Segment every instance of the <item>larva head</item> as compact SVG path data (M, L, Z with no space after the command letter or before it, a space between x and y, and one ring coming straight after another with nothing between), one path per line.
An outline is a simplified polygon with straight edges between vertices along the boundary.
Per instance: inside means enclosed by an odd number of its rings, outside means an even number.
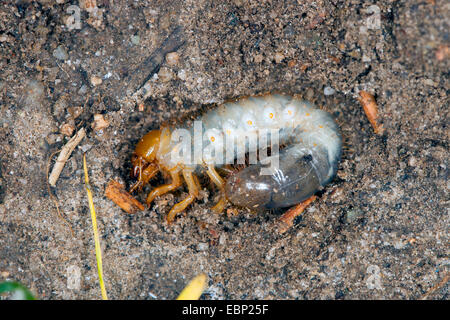
M153 130L149 132L140 140L136 146L134 153L137 157L141 157L144 160L148 162L153 162L155 159L159 148L161 132L160 130Z
M133 174L135 177L149 164L155 162L157 153L159 149L161 130L153 130L148 133L140 140L136 146L134 153L132 157Z

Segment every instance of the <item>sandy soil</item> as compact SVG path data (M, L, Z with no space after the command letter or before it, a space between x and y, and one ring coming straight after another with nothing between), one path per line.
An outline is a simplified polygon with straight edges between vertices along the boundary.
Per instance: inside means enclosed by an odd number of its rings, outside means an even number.
M449 252L448 159L449 26L450 8L447 1L377 1L375 7L360 0L334 1L225 1L182 0L132 1L9 1L0 3L0 280L17 280L29 287L41 299L100 299L90 218L82 173L82 153L86 152L100 228L106 286L111 299L174 299L190 279L201 272L208 274L208 287L202 299L448 299ZM158 128L162 122L201 110L204 106L241 96L275 91L301 95L334 114L342 129L345 148L338 175L289 231L281 235L272 229L280 212L268 212L255 215L231 206L238 216L216 215L210 211L217 190L206 183L203 196L169 227L164 218L172 205L186 196L186 188L162 197L144 212L129 216L103 195L111 177L130 185L130 158L137 140L150 129ZM51 189L68 224L58 215L46 181L48 158L68 141L71 127L86 127L87 135L68 161L55 187ZM360 89L373 93L377 100L384 133L376 136L356 97ZM110 125L102 130L93 130L94 114L101 114ZM179 59L164 59L169 52L177 52ZM143 200L151 185L137 196Z

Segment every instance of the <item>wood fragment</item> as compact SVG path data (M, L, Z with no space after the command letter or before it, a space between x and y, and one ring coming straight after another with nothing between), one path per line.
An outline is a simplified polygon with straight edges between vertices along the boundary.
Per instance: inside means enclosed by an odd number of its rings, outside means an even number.
M290 228L293 226L295 218L299 216L311 203L317 199L317 196L314 195L312 196L301 203L291 208L282 215L279 219L279 225L278 232L281 234L285 232Z
M66 162L75 148L81 141L86 135L84 128L81 128L66 144L62 149L58 157L48 180L49 184L54 188L59 177Z
M95 114L94 117L94 122L92 123L92 127L94 131L98 131L108 127L109 126L109 122L105 120L102 114Z
M446 45L440 45L438 49L435 54L436 58L438 61L442 61L446 59L450 56L450 46Z
M57 212L58 216L69 228L73 237L75 236L72 228L71 225L65 216L64 217L61 211L60 211L57 199L53 194L51 191L49 183L49 172L51 160L55 154L59 152L59 149L51 154L48 160L47 165L46 178L47 176L47 187L48 193L53 201L55 205Z
M373 95L365 91L360 91L359 93L360 97L358 99L362 106L367 117L373 128L375 133L378 134L382 134L383 130L382 126L378 124L377 120L378 118L378 106L375 99Z
M112 179L108 184L105 192L105 196L110 199L121 208L129 214L133 214L137 212L145 209L145 207L130 194L126 191L124 185Z

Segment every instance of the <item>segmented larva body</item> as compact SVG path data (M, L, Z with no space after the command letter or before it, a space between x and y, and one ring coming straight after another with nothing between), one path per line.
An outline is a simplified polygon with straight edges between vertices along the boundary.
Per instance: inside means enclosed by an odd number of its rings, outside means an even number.
M336 173L342 147L341 136L337 125L328 112L315 108L310 102L299 100L289 95L266 95L246 98L226 103L205 113L194 121L177 127L166 127L161 130L153 130L141 139L137 146L133 159L134 173L139 179L132 189L141 188L159 169L168 172L172 177L172 183L154 189L147 198L148 204L157 196L181 186L180 172L189 188L189 197L173 207L168 217L168 221L172 221L176 213L180 212L195 199L198 193L199 185L195 175L203 169L222 192L222 197L214 208L217 212L223 210L227 200L236 205L252 208L270 208L287 207L299 203L308 198L332 180ZM262 174L262 170L268 166L261 161L235 172L224 181L214 168L223 166L230 159L242 159L247 152L248 158L267 149L268 141L276 137L279 145L285 146L279 153L273 152L266 160L277 158L276 164L270 173ZM193 137L188 148L183 150L182 155L193 153L191 157L175 157L184 144L172 136L176 132ZM234 141L235 145L230 148L228 141ZM210 149L216 150L212 157ZM260 138L268 135L267 140ZM253 152L251 146L256 146ZM196 149L201 146L200 152Z

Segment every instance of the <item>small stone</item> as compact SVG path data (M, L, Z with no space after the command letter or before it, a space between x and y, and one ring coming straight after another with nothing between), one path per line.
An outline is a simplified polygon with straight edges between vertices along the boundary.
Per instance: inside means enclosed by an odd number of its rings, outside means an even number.
M328 86L324 88L324 95L326 96L333 95L335 92L335 90L331 87Z
M346 223L352 223L364 216L364 212L361 210L356 208L354 209L350 209L346 214Z
M275 61L276 63L280 63L284 60L285 56L281 53L276 53L275 56Z
M442 61L450 56L450 46L446 45L440 45L438 49L435 54L436 58L438 61Z
M184 70L179 70L179 72L178 72L177 76L180 80L184 80L183 81L187 79L186 71Z
M1 35L0 38L0 42L7 42L9 39L8 35Z
M102 114L95 114L94 117L94 121L92 125L93 130L96 131L101 130L109 126L109 122L105 120Z
M138 45L140 42L140 36L138 35L135 35L131 36L131 41L134 45Z
M253 57L255 58L253 58L255 63L261 63L263 60L263 55L259 54L258 54Z
M223 233L219 236L219 244L221 245L225 245L227 240L227 236Z
M306 94L306 100L307 100L311 101L314 95L314 90L312 88L308 88L310 89L307 89Z
M71 137L75 129L75 126L69 123L64 123L60 128L60 132L64 135L68 137Z
M173 75L171 71L171 70L167 69L169 68L162 67L158 73L158 75L159 79L163 82L168 82L172 79Z
M53 51L53 56L59 60L65 61L66 60L69 58L67 51L64 46L60 45Z
M73 290L78 290L80 289L81 281L81 270L78 266L74 265L70 265L67 269L66 276L67 274L67 288Z
M204 251L208 250L209 246L208 243L201 243L203 242L197 244L197 250L200 251Z
M102 83L102 79L101 78L96 76L92 76L90 80L91 80L91 84L95 86L97 86L101 84Z
M414 167L415 167L417 163L417 159L413 156L410 157L408 162L409 166Z
M166 61L169 66L176 66L179 62L179 54L176 52L171 52L166 55Z
M83 111L83 107L79 106L75 106L77 107L70 107L69 106L68 111L72 117L74 119L78 118L82 113Z
M83 95L87 92L88 87L84 84L83 84L78 91L78 94Z
M290 60L288 63L288 67L291 68L295 67L297 63L297 61L295 60Z

